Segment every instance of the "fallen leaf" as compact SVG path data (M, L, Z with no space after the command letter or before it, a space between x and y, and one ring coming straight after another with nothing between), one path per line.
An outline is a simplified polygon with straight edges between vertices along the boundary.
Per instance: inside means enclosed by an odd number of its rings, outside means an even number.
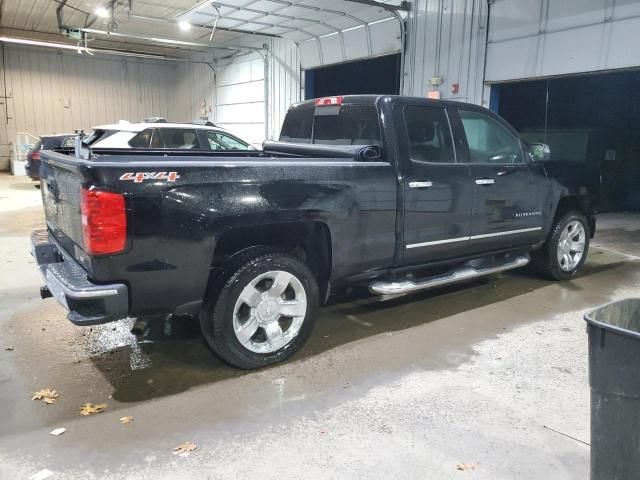
M470 471L475 470L475 464L469 464L461 463L457 465L457 470L462 471Z
M3 350L8 351L13 351L14 349L14 347L12 346L8 346Z
M107 404L94 404L88 403L84 405L83 405L80 410L80 415L85 416L89 415L94 414L102 413L108 406Z
M66 432L66 429L64 428L57 428L50 432L50 435L57 436L58 436Z
M197 449L197 445L191 442L184 442L173 449L173 453L176 455L184 456L188 456L191 452Z
M120 423L124 424L128 424L132 422L134 418L133 416L127 416L120 418Z
M33 393L32 400L42 400L43 403L48 404L54 404L59 395L54 389L47 388Z

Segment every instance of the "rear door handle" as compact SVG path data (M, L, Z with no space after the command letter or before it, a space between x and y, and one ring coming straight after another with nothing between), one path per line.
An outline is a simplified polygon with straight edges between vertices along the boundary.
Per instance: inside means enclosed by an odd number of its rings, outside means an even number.
M495 181L494 179L482 178L480 179L476 179L475 182L478 185L491 185L495 183Z
M428 188L433 186L433 182L431 181L413 181L408 183L410 189L411 188Z

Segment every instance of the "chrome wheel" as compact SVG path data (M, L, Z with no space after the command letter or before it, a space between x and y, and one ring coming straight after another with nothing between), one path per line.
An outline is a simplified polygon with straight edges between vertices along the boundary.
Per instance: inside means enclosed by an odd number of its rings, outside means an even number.
M562 270L568 272L573 270L579 265L584 253L586 242L586 234L584 226L578 221L572 221L567 224L559 238L557 250L557 256L558 262Z
M298 334L305 318L307 310L307 301L305 289L299 279L292 274L284 271L270 271L256 277L242 290L235 304L234 311L233 325L235 334L239 342L247 349L256 353L272 353L288 345Z

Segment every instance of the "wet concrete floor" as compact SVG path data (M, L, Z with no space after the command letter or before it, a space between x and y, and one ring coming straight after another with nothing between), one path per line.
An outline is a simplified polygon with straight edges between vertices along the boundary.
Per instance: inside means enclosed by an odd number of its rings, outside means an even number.
M525 270L489 277L484 280L383 301L360 291L335 299L321 311L313 336L303 350L288 363L257 372L242 372L223 365L204 344L195 322L181 317L167 324L155 323L143 337L132 336L130 320L89 328L74 327L54 300L39 299L40 276L29 254L28 234L43 224L38 191L26 181L0 175L0 417L0 478L27 478L45 468L56 478L391 478L581 479L588 477L588 391L583 311L616 298L640 295L640 215L624 214L604 216L583 274L572 283L550 283ZM54 406L30 400L33 391L52 387L61 395ZM78 416L84 403L108 403L105 413L88 417ZM172 455L173 447L188 440L199 445L186 459ZM48 433L59 426L68 430L57 438ZM123 425L118 420L133 415L133 423Z

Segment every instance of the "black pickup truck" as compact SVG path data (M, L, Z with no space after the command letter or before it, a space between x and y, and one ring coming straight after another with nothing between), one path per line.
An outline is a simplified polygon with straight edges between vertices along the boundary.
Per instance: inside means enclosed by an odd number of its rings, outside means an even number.
M74 152L43 152L42 193L48 229L32 233L33 253L46 281L42 297L53 296L69 310L68 319L78 325L94 325L124 318L157 315L199 315L205 340L224 361L241 368L257 368L286 359L299 349L310 335L318 307L337 289L349 285L366 285L374 295L403 294L523 266L531 262L551 279L569 280L582 268L595 227L594 198L583 186L562 184L548 169L548 146L526 144L506 122L487 109L468 104L397 96L345 96L312 100L292 106L286 117L279 142L265 142L263 152L87 150L78 141Z

